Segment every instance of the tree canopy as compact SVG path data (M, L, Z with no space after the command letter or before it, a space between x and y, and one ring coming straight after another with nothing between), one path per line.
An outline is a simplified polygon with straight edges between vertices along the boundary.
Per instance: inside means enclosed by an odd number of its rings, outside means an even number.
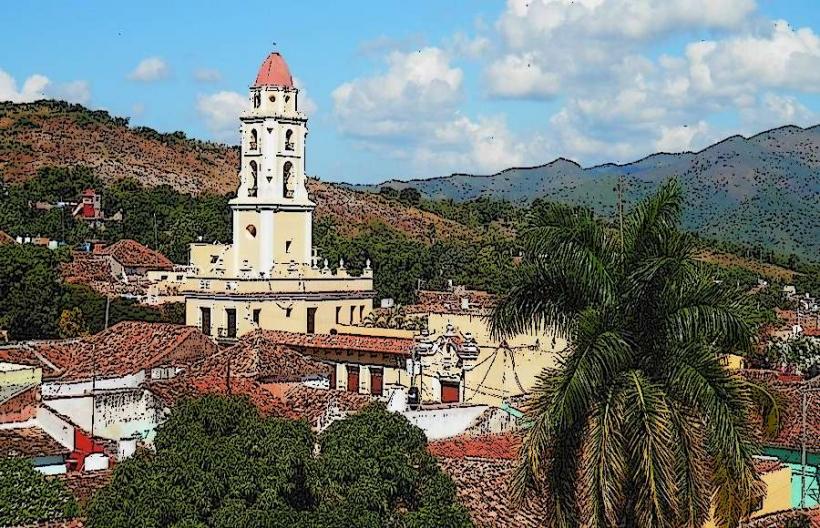
M427 452L423 433L398 414L390 413L377 403L342 421L335 422L317 438L306 422L262 417L247 400L235 397L208 396L179 404L157 431L155 453L145 452L116 466L111 484L95 495L88 509L88 523L94 527L185 527L200 526L223 527L358 527L459 528L471 525L465 510L456 503L454 486Z
M0 459L0 526L14 526L75 517L78 511L76 502L64 484L60 480L49 479L34 469L30 461L12 457L11 459Z
M749 300L742 291L717 282L694 257L696 247L690 235L678 231L682 204L681 188L672 180L638 204L623 219L623 226L604 223L587 210L552 204L537 209L523 238L526 254L517 282L496 307L490 324L495 335L502 336L550 327L572 344L559 369L542 372L529 406L533 425L526 436L516 480L518 492L546 490L556 527L577 526L582 518L592 526L701 527L712 510L719 526L737 526L763 491L752 461L757 449L748 419L754 397L771 404L760 390L720 365L720 354L749 352L754 328Z

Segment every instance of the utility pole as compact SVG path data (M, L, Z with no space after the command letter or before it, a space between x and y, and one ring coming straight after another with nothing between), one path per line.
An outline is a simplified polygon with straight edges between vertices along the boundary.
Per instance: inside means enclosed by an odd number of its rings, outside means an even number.
M159 250L158 241L157 224L156 213L153 213L153 225L155 243L154 248L156 250Z

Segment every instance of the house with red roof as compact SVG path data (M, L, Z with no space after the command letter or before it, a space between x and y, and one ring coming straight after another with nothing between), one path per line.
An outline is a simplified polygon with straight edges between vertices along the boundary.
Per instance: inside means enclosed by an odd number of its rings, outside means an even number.
M104 255L110 258L114 274L120 277L123 273L127 276L146 276L149 271L169 271L173 269L174 265L165 255L142 244L132 239L124 239L107 246L95 246L94 253L100 255Z

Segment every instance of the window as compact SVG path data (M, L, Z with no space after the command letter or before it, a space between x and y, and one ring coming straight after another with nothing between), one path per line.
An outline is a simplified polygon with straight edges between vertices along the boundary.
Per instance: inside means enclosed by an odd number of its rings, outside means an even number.
M210 258L210 262L211 264L215 264L217 263L219 259L218 255L211 255Z
M359 307L359 318L360 324L364 319L364 312L365 306L363 305Z
M460 391L460 384L457 382L441 381L441 403L458 403L460 399L459 395Z
M287 318L290 318L292 313L292 307L287 307L285 311L285 314Z
M259 91L255 91L253 95L253 106L254 108L258 108L260 106L261 102L261 94Z
M211 312L210 308L202 307L201 306L200 311L201 330L203 334L207 335L211 335Z
M269 97L269 101L271 102L275 102L276 100L276 96L274 95L270 95Z
M236 309L230 308L226 309L227 329L227 338L236 338L237 334L237 328Z
M293 131L289 128L286 132L285 137L285 150L289 151L293 151L294 149L294 144L292 140Z
M286 253L290 253L292 242L293 241L289 240L285 242L285 251Z
M251 137L250 144L249 146L251 150L256 150L258 146L258 134L256 129L252 129L251 132Z
M354 318L355 308L356 307L352 306L350 308L350 324L353 325L354 323Z
M359 392L359 365L347 365L347 391L357 393Z
M293 197L293 193L292 172L292 163L288 160L283 166L283 197L288 198Z
M250 224L246 226L246 230L252 238L255 238L257 232L255 226L251 224Z
M258 169L256 161L251 161L250 163L251 185L248 190L248 196L253 197L257 196L258 173Z
M335 316L335 320L336 324L340 324L340 317L341 307L336 307Z
M371 393L372 395L381 396L383 393L383 369L371 367L370 370L370 381Z
M252 313L252 317L253 323L257 325L257 327L260 323L260 321L261 309L254 309Z
M168 279L168 275L161 275L160 278L160 280L164 281Z
M315 334L315 326L316 314L317 308L311 307L312 308L307 308L307 312L306 331L307 334Z

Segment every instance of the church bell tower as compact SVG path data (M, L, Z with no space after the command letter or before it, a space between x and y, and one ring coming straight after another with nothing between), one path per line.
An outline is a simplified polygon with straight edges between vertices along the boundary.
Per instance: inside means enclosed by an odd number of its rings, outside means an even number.
M249 92L251 107L241 114L241 163L237 196L230 201L233 220L234 271L237 275L258 278L274 276L284 269L315 265L312 261L312 212L315 206L308 197L305 172L305 144L307 133L307 118L298 108L298 93L286 62L278 52L273 52L265 59Z

